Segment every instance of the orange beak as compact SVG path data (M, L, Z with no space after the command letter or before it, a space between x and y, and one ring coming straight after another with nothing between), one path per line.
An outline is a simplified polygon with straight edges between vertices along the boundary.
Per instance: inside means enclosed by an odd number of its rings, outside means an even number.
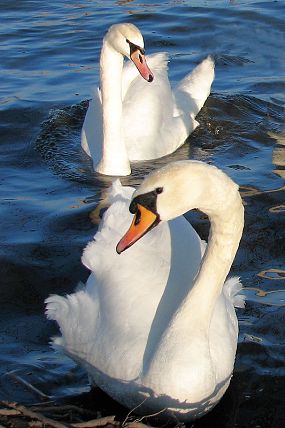
M154 78L153 74L149 68L146 62L145 55L141 53L141 52L138 48L131 53L130 57L133 62L137 68L142 77L149 82L152 82Z
M138 203L137 207L137 211L130 227L126 233L122 238L117 245L116 250L118 254L119 254L134 244L138 240L142 237L155 226L159 223L159 217L151 211Z

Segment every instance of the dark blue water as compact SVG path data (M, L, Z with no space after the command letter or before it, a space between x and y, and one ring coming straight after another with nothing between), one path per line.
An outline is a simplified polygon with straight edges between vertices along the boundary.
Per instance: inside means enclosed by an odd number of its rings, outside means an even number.
M84 1L80 2L25 0L0 2L1 23L0 32L0 76L1 178L0 197L1 243L0 398L30 404L46 398L69 397L89 390L88 378L72 361L53 352L49 346L50 337L58 332L56 326L45 319L43 301L51 293L62 294L72 292L79 281L85 281L89 272L81 266L80 258L83 248L98 229L90 217L112 179L94 175L91 162L80 148L80 130L92 88L98 83L98 62L102 37L111 24L125 21L135 23L144 34L147 52L169 51L170 55L169 75L175 83L208 54L214 55L216 62L216 76L211 95L199 116L200 126L176 153L163 159L135 166L132 177L123 178L123 183L137 185L148 171L171 160L191 158L216 164L240 184L246 211L245 232L232 271L241 276L248 299L246 310L239 311L240 335L236 364L231 387L215 411L194 426L211 426L218 422L219 427L283 427L285 422L284 398L285 390L285 209L284 201L285 155L284 109L285 101L285 2L225 1ZM203 217L188 215L203 237L207 237L208 223ZM108 408L108 397L103 404Z

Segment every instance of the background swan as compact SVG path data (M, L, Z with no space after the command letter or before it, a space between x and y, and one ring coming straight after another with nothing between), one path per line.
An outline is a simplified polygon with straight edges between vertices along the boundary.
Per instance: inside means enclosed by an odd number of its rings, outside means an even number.
M103 40L100 61L100 84L101 90L96 90L90 103L84 122L81 135L81 144L86 153L92 157L95 170L101 174L112 175L127 175L131 172L130 161L140 161L158 158L173 152L184 143L189 134L197 127L198 123L195 118L210 93L211 85L214 78L214 61L209 57L203 61L175 87L172 93L167 73L167 65L168 57L166 53L159 53L148 56L147 60L152 72L147 66L144 55L144 43L143 38L138 28L131 24L124 23L111 26ZM123 65L124 56L133 60Z
M132 217L128 210L133 188L122 187L118 180L114 184L109 195L111 204L93 241L88 244L83 254L82 261L92 272L84 288L67 297L51 296L46 300L48 318L56 320L59 325L62 336L54 339L54 343L85 367L92 381L119 402L130 408L142 404L137 410L144 414L165 409L164 418L172 412L180 419L190 420L201 416L217 403L227 388L231 378L237 345L238 326L234 305L243 307L243 297L237 294L242 288L237 277L224 282L239 244L243 226L243 207L237 185L218 168L194 161L181 161L169 165L149 175L134 194L130 208L136 215L130 229L118 244L117 249L120 253L145 234L143 238L121 255L116 254L115 246ZM192 208L199 208L209 215L211 223L209 242L203 258L205 245L183 216L170 220Z

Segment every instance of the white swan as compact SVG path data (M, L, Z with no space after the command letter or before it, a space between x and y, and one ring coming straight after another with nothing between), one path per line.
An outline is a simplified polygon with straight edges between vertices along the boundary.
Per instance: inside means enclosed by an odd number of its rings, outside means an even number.
M144 55L144 43L143 38L138 28L131 24L114 24L104 37L100 60L100 79L101 91L97 89L89 106L84 122L81 135L81 145L88 155L92 157L94 169L101 174L125 176L131 173L130 161L140 161L158 158L173 152L184 143L189 134L197 127L198 123L195 118L210 93L211 85L214 78L214 61L209 57L202 62L176 86L172 92L167 73L167 63L168 57L166 53L159 53L148 56L147 60L153 74L147 66ZM123 65L124 56L134 61ZM139 77L138 69L143 78Z
M239 244L243 226L243 207L237 185L221 171L214 167L197 161L180 161L169 165L148 176L134 194L130 208L136 214L131 229L119 243L117 250L122 251L149 230L145 236L125 252L119 255L115 251L116 244L130 223L132 215L127 211L133 189L121 186L118 179L113 185L110 195L111 206L105 213L100 229L83 253L83 262L92 272L85 287L68 297L50 296L47 300L47 317L58 322L62 336L54 339L54 344L60 347L88 371L91 381L129 409L141 404L136 411L145 414L166 409L160 417L169 417L169 413L174 413L179 419L188 420L200 417L217 403L227 388L231 378L237 345L238 326L234 305L243 307L243 296L237 294L242 287L237 278L232 278L224 283ZM199 268L205 245L183 216L166 222L192 208L198 208L208 214L211 224L209 243Z

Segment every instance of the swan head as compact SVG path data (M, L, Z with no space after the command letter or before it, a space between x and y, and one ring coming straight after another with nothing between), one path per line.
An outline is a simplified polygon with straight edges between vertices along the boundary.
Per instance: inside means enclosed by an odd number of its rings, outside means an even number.
M132 223L129 229L117 245L116 249L119 254L132 245L143 236L162 221L172 220L190 210L196 208L204 212L211 217L213 217L218 214L224 216L228 206L237 197L240 199L238 192L238 187L229 177L216 167L197 161L191 161L187 160L170 163L164 167L149 174L134 193L129 209L134 216Z
M104 39L104 42L109 44L113 49L122 55L132 60L142 77L149 82L152 82L154 77L147 64L145 59L144 42L143 37L141 33L138 28L134 25L129 23L124 23L120 24L115 24L111 26L106 35Z

